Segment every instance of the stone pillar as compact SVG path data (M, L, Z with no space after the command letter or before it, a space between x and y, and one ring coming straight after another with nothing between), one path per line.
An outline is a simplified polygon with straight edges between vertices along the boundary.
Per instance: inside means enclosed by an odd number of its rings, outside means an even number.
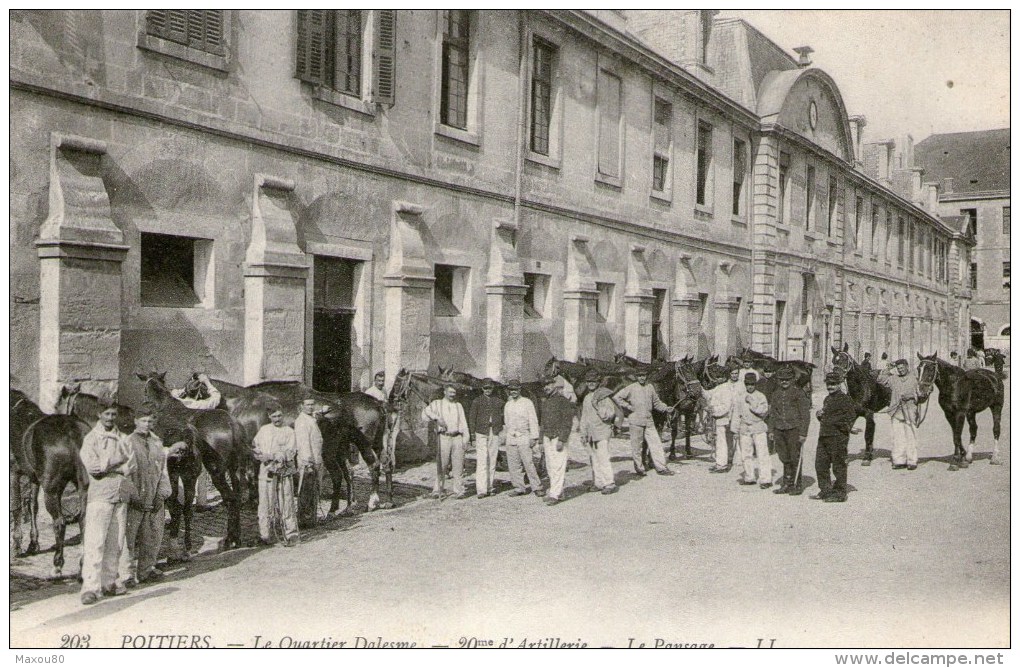
M306 256L297 245L296 218L291 212L290 201L294 188L292 181L257 173L254 178L251 238L247 251L244 270L245 292L245 328L244 383L250 385L266 381L301 381L304 377L305 295L308 266Z
M740 304L739 299L727 297L720 297L715 300L716 317L715 329L714 354L719 355L720 360L725 360L732 354L736 353L735 346L735 339L737 312Z
M103 157L106 153L106 143L92 139L51 133L50 149L49 213L42 225L36 245L40 264L40 292L39 405L46 412L52 411L64 383L81 380L83 391L102 396L114 396L118 388L121 336L122 263L128 250L121 232L113 222L109 199L103 179Z
M598 293L594 277L594 267L588 248L589 239L585 236L576 235L571 238L568 249L567 272L564 288L564 360L576 361L581 357L594 357L596 349L595 333Z
M517 229L512 221L497 221L494 227L489 256L489 265L486 289L487 307L486 375L497 380L520 378L523 366L524 331L524 299L527 289L514 244L513 237Z
M771 354L776 346L776 273L775 251L778 243L777 226L779 211L779 197L778 182L780 153L779 138L774 132L760 135L758 149L754 155L752 200L750 234L752 291L751 349ZM779 350L785 350L787 341L781 341L778 345Z
M422 234L424 209L417 205L404 202L394 202L390 238L390 250L384 282L385 298L385 351L384 366L387 378L395 378L401 368L413 371L427 371L430 364L434 269L426 258Z
M654 302L654 294L648 285L649 277L644 256L645 246L632 245L628 265L628 275L626 292L624 297L625 309L625 351L628 356L643 362L651 362L652 325Z
M897 315L891 315L889 331L891 336L889 344L889 356L891 362L903 356L900 354L901 342L901 316Z
M682 358L688 355L696 355L698 348L698 337L700 333L700 308L701 302L698 294L686 294L674 297L671 304L671 313L672 321L671 325L672 339L671 348L674 360Z
M862 347L862 358L864 352L870 352L875 355L874 324L875 314L871 313L862 313L861 335Z

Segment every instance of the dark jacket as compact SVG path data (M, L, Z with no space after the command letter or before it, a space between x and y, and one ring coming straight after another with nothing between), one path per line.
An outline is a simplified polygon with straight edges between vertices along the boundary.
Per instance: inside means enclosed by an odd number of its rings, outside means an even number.
M577 411L577 405L558 393L550 397L543 398L541 402L541 411L540 424L543 436L550 439L558 438L565 443L568 439L572 430L573 420Z
M769 413L767 421L770 430L779 429L787 430L797 428L800 436L806 436L810 422L811 398L800 388L792 384L786 391L781 386L774 390L769 400Z
M851 429L858 416L856 406L847 394L840 391L826 396L824 401L820 421L819 440L830 439L844 442L848 440Z
M483 394L475 399L472 403L467 417L469 428L472 434L488 434L491 429L494 434L500 433L504 426L504 401L494 395L487 397Z

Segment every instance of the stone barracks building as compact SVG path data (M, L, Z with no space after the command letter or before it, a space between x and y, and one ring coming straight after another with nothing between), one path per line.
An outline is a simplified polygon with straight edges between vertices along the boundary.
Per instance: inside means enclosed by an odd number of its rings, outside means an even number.
M480 376L530 378L549 357L628 355L644 360L732 352L745 345L781 357L827 363L830 344L895 356L961 347L966 342L970 293L963 276L972 239L937 219L929 198L907 199L862 170L862 117L848 115L835 80L811 65L808 47L795 59L744 21L718 18L713 12L330 10L13 11L11 15L11 382L50 407L61 383L81 379L94 391L118 389L123 403L141 400L133 370L166 369L177 384L193 369L246 385L267 379L297 379L329 391L365 386L376 369L453 367Z

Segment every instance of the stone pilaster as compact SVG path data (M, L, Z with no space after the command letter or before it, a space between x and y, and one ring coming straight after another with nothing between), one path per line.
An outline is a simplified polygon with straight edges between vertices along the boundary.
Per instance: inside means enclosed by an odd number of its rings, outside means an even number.
M244 384L249 385L271 380L282 381L304 380L305 293L308 270L307 258L297 244L296 219L289 208L294 186L292 181L257 173L254 178L251 238L247 251L244 270L245 292L245 327Z
M715 309L715 332L714 351L723 361L731 355L737 352L735 348L736 338L736 322L740 304L739 299L727 297L716 298L714 305Z
M676 295L671 304L671 315L672 319L671 328L672 338L671 347L674 359L679 359L689 355L696 355L698 351L698 338L701 330L700 313L701 300L697 294Z
M901 352L902 330L901 316L895 314L890 316L890 325L889 330L891 337L889 343L889 351L890 361L894 361L902 356Z
M567 273L563 291L564 307L564 360L575 361L582 357L594 357L596 350L596 322L598 293L595 280L594 267L588 246L589 239L582 235L574 235L569 242L567 257Z
M489 377L500 380L520 378L523 368L524 324L524 297L527 291L522 270L514 244L514 235L517 229L512 221L497 221L494 227L489 256L489 265L486 288L487 304L486 373Z
M426 258L422 234L424 209L417 205L404 202L394 202L390 238L390 250L384 282L385 298L385 351L384 366L387 378L395 378L400 369L412 371L427 371L431 358L431 340L434 270Z
M628 265L627 286L624 298L625 310L625 351L627 355L643 362L651 362L652 326L654 303L654 295L648 284L650 279L644 255L645 250L644 246L632 245Z
M82 381L83 391L112 397L118 389L121 328L122 264L128 250L121 232L113 222L109 199L103 179L103 164L106 147L104 142L87 138L51 133L50 149L49 211L36 243L40 266L40 348L39 352L40 406L47 411L52 411L64 382Z
M776 320L775 289L775 251L777 236L776 228L779 210L779 139L774 133L761 136L755 158L752 176L753 180L753 200L750 243L752 251L751 265L752 291L751 347L755 350L770 353L775 349L775 324ZM784 350L787 342L783 341L778 343L780 350Z

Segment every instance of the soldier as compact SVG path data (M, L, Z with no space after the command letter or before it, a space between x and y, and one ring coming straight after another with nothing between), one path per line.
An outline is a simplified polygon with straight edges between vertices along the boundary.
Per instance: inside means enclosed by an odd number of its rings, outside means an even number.
M599 388L600 378L597 372L593 370L586 373L585 380L587 391L582 403L579 431L581 441L589 451L593 478L593 488L606 495L617 492L609 451L609 442L612 435L613 423L616 416L616 407L612 400L612 392L606 388Z
M918 383L916 378L909 374L909 365L907 359L899 359L878 375L877 381L891 391L889 414L891 422L893 439L892 458L893 469L901 469L916 470L918 458L916 438Z
M522 496L528 493L525 474L536 496L543 497L545 492L535 467L532 450L539 437L540 429L534 405L530 399L521 396L521 382L512 379L507 385L509 398L504 407L505 441L509 471L515 489L510 492L510 496Z
M270 424L263 425L254 438L253 447L256 459L261 462L259 477L259 506L258 511L260 542L264 545L271 544L274 531L279 531L279 523L283 524L283 546L290 547L296 545L299 539L294 497L293 477L297 470L295 438L294 429L283 424L283 414L279 404L271 404L267 407Z
M731 424L734 428L734 433L738 435L744 470L740 485L755 485L755 458L757 458L757 480L760 488L765 489L772 487L772 473L771 460L768 448L767 427L765 420L769 410L769 404L764 394L756 390L757 378L755 374L749 374L744 377L745 392L742 400L736 402L737 411L731 418Z
M549 489L544 502L548 505L554 505L560 502L565 479L568 458L567 443L576 423L577 406L566 395L565 387L558 377L554 376L547 379L545 390L547 396L542 399L540 424L549 478Z
M473 400L468 417L468 423L476 454L476 493L478 498L485 498L495 491L495 483L494 478L501 437L504 425L504 401L494 394L495 382L487 378L482 383L482 395Z
M847 498L847 454L848 442L852 427L857 418L857 410L852 400L840 388L842 377L839 373L829 372L825 378L828 395L824 401L822 409L816 413L820 426L815 461L815 467L820 491L810 498L829 502L845 502ZM835 479L834 485L830 476L830 470Z
M121 555L126 545L127 504L131 499L133 487L127 479L134 471L135 465L132 452L116 427L117 409L107 405L101 413L98 423L84 438L80 452L81 461L90 478L86 505L83 541L81 602L85 605L97 603L100 593L112 596L126 593L124 581L118 578L118 568Z
M663 412L672 415L675 409L662 402L653 386L647 383L648 377L647 371L639 370L635 375L637 380L616 393L613 400L629 413L628 417L631 451L635 472L642 477L646 474L641 458L642 454L642 446L646 441L656 471L659 475L670 476L675 474L666 465L663 446L652 417L652 410Z
M447 383L444 387L444 398L433 400L423 411L423 419L436 422L439 438L441 470L437 472L437 480L432 494L435 499L440 497L440 476L445 476L447 469L451 469L453 492L459 500L467 497L463 483L463 468L465 443L469 436L469 428L463 406L456 401L457 389L453 384Z
M378 371L374 376L373 385L365 390L364 393L376 399L384 404L389 400L384 390L385 386L385 371Z
M725 473L731 470L731 463L730 458L734 443L734 435L731 429L731 417L734 413L734 398L743 395L736 392L743 389L739 380L739 368L734 367L730 371L730 379L721 383L707 392L716 430L715 441L715 464L708 470L712 473Z
M866 371L870 374L872 370L871 354L870 352L866 352L860 365L861 369Z
M167 454L160 439L151 430L154 415L148 407L142 407L135 412L135 430L127 439L127 444L131 448L135 463L135 471L128 477L134 488L134 499L128 503L126 518L126 548L122 554L120 564L120 577L128 587L163 576L163 572L155 567L164 532L164 502L172 494L166 464Z
M300 412L294 423L295 446L297 451L297 462L299 473L298 494L298 528L306 528L316 525L318 518L318 506L323 468L322 452L323 438L315 416L316 408L315 399L309 397L302 401Z
M769 439L774 443L775 449L784 468L782 485L773 492L777 494L801 495L802 491L798 469L801 458L801 453L810 422L811 397L799 388L792 387L795 373L791 367L783 366L776 373L779 386L771 395L767 422L769 430Z

